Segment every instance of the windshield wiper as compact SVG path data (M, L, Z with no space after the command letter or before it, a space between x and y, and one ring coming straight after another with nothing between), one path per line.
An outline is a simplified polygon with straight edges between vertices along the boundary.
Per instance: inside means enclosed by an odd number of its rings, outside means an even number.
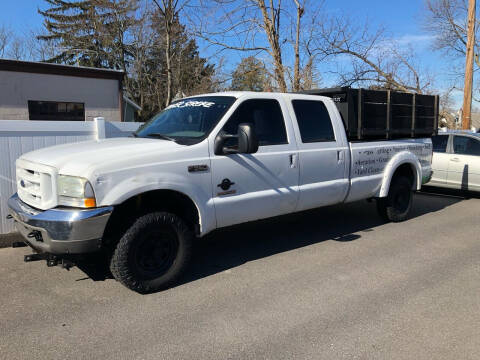
M133 133L129 136L133 137L138 138L138 135L135 133Z
M147 134L146 137L153 137L165 140L172 141L176 142L176 139L173 138L163 134L159 133L149 133L151 134Z

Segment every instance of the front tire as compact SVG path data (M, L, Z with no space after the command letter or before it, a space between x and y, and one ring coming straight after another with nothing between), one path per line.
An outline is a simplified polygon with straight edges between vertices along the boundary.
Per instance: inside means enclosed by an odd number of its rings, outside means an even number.
M113 252L110 263L110 269L114 278L131 290L141 293L148 293L168 288L175 284L183 273L191 258L193 238L193 233L182 219L174 214L166 212L156 212L140 216L121 238Z
M393 179L391 183L388 195L386 198L381 198L377 199L377 209L381 217L386 221L399 222L406 220L408 218L413 202L412 182L406 176L401 176Z

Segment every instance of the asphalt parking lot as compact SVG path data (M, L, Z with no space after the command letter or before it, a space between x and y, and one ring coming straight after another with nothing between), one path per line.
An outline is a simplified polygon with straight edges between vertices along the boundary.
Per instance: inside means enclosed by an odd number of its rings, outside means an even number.
M25 264L22 259L29 249L0 249L0 359L376 359L480 359L480 199L417 193L412 218L406 222L384 224L376 214L374 204L363 202L333 207L248 225L211 236L198 244L194 263L180 285L167 291L148 295L139 295L129 291L111 279L92 280L76 267L69 272L59 268L48 268L41 262Z

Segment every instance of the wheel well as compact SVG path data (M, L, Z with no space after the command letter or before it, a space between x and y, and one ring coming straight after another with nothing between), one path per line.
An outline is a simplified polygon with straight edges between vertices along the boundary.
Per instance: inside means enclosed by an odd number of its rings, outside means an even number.
M403 163L405 164L400 165L395 171L392 177L392 181L395 177L402 176L406 177L411 181L412 187L416 187L416 172L412 165L408 163Z
M145 214L156 211L166 211L175 214L183 219L195 234L199 234L200 230L199 214L196 205L189 197L182 193L170 190L154 190L133 196L121 204L115 206L112 214L107 224L104 234L104 239L108 242L117 241L138 217Z

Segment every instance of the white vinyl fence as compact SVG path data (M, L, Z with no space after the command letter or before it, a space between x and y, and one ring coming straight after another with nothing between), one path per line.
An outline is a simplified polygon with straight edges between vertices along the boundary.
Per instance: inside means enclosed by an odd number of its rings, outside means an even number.
M16 192L15 169L15 161L18 157L27 152L49 146L98 139L129 136L132 132L137 130L142 123L130 123L108 122L101 118L96 118L95 121L82 122L74 121L40 121L18 120L0 120L0 234L5 234L14 231L12 221L5 219L8 213L7 204L8 198Z

